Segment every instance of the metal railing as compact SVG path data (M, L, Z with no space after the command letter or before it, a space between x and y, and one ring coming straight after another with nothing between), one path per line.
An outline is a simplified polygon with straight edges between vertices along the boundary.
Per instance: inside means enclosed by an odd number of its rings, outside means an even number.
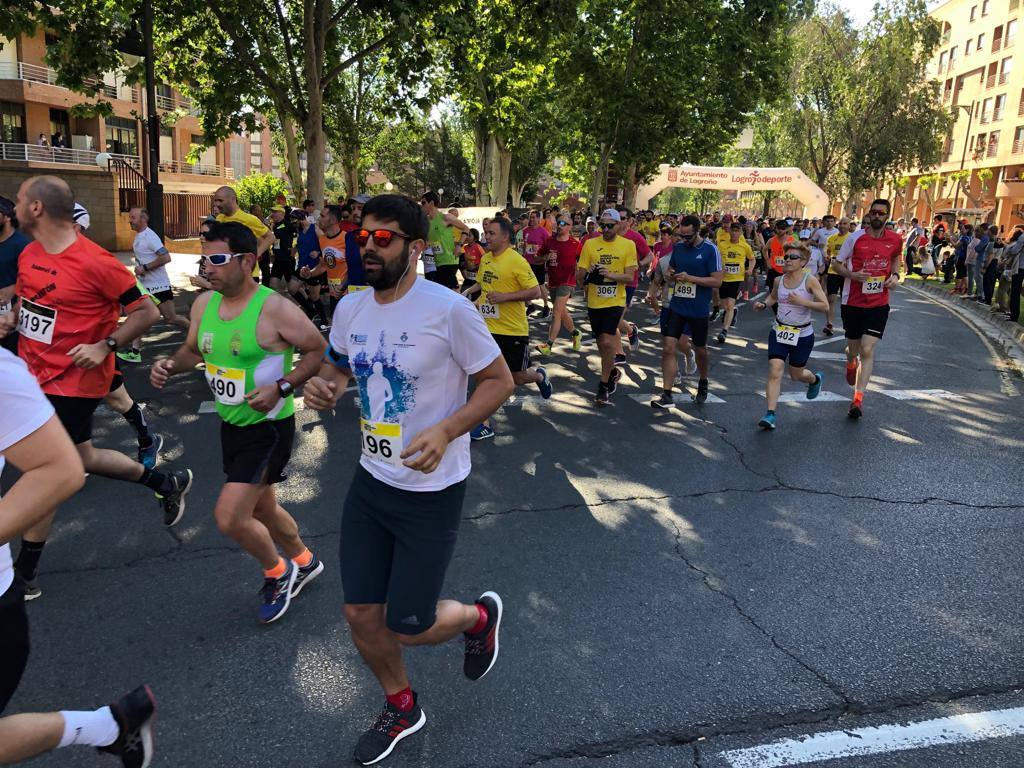
M159 109L166 110L182 109L193 115L198 115L198 110L194 109L190 101L181 97L168 96L157 93L155 99L156 105Z
M1014 46L1015 41L1015 37L1009 37L1004 40L1003 45L1004 50L1008 49Z
M1009 80L1011 72L1001 72L998 77L998 84L1001 85L1006 84Z
M1024 139L1018 139L1013 142L1012 147L1012 154L1018 154L1024 152Z
M984 125L984 124L988 124L990 121L990 115L986 113L983 113L980 119L980 123Z
M158 93L155 97L156 106L160 109L171 110L175 108L175 103L173 97L166 96Z
M190 163L178 161L161 161L159 167L161 172L173 173L204 176L211 176L230 179L234 179L234 172L233 168L209 164L195 163Z
M986 89L994 87L996 81L997 75L995 74L991 74L987 77L986 84Z
M56 71L48 67L30 64L23 62L1 62L0 67L0 80L20 80L41 83L58 87L65 87L58 83ZM85 85L97 88L99 94L112 99L120 98L119 93L119 88L97 79L85 79ZM137 104L139 100L139 90L135 87L131 87L130 101Z
M203 219L210 215L212 211L212 194L164 193L163 198L164 220L164 233L167 238L189 238L198 236L200 225Z
M995 157L998 152L998 143L990 143L985 152L985 156L989 158Z
M58 148L28 144L16 143L0 143L0 160L8 160L26 162L95 166L98 153L94 151L68 148ZM119 159L137 169L141 166L140 157L129 155L111 154L112 158Z
M998 108L994 110L992 116L992 121L995 122L1002 120L1004 116L1004 108Z
M993 39L992 51L993 53L997 52L1001 50L1003 46L1003 42L1002 38L997 37Z

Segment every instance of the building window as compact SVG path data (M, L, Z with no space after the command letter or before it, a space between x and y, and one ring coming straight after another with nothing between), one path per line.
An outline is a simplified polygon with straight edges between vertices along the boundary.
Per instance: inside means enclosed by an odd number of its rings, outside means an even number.
M236 179L242 178L246 175L245 158L245 147L243 141L228 141L229 149L229 163L234 173Z
M66 110L50 108L49 113L49 120L51 145L55 145L56 139L56 135L60 132L65 147L71 147L69 114Z
M941 71L945 65L946 59L946 52L944 51L940 53L939 62L939 70Z
M0 142L26 144L24 104L19 103L0 101Z
M1001 94L994 98L993 120L996 121L1003 119L1006 101L1006 94Z
M983 0L982 7L982 16L987 16L989 12L990 4L990 0Z
M1015 130L1012 152L1016 154L1024 151L1024 126L1018 126Z
M970 21L973 22L976 20L977 14L977 10L978 10L977 6L972 6L970 13Z
M982 33L978 35L976 46L976 49L980 51L983 50L985 42L985 35L986 34Z
M139 156L138 145L137 120L112 116L105 118L106 150L111 153L135 156Z
M973 39L968 39L965 45L965 57L970 55L972 49Z
M1018 23L1016 19L1007 23L1005 35L1005 46L1009 46L1015 39L1017 26Z
M950 67L954 67L957 56L958 50L958 46L954 46L950 49L949 56L949 63Z

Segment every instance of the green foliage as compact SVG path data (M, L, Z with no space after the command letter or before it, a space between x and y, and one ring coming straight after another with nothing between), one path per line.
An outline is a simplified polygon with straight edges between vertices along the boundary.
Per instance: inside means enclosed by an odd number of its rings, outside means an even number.
M287 194L287 189L284 181L273 175L254 172L236 181L233 185L240 207L247 212L254 205L259 205L265 213L269 212L279 194Z
M397 191L417 198L425 191L443 189L443 205L469 203L474 199L473 178L465 150L466 142L465 131L449 116L442 115L439 121L432 123L421 117L386 126L375 143L374 156L380 169L390 180Z

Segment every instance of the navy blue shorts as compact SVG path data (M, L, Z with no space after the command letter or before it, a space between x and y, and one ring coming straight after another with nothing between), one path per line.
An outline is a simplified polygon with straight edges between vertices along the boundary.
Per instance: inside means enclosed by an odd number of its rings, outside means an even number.
M814 345L814 333L799 337L798 342L795 346L783 344L777 341L775 329L771 328L769 336L768 347L769 359L788 360L790 366L798 368L805 367L808 361Z

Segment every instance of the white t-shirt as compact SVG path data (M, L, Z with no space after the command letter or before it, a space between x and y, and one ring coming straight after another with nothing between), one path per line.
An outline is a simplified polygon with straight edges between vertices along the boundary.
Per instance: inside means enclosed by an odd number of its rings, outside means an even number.
M469 376L483 370L501 354L477 308L459 293L417 277L410 290L397 301L379 305L372 289L344 296L335 309L329 341L334 352L346 357L358 385L361 416L361 465L377 479L399 489L415 491L438 491L466 478L471 468L469 434L465 434L452 441L436 471L428 474L405 467L397 455L418 433L444 420L466 404Z
M159 237L153 230L148 227L135 235L133 247L136 263L141 266L149 264L158 258L158 252L165 248ZM165 266L161 266L143 274L139 279L143 286L152 293L169 290L171 287Z
M812 247L820 250L823 254L826 252L827 242L830 237L840 233L837 227L828 228L820 227L813 232L810 242Z
M6 350L0 348L0 472L4 465L3 452L44 425L55 412L23 361ZM0 546L0 596L6 593L13 581L14 573L9 543Z

